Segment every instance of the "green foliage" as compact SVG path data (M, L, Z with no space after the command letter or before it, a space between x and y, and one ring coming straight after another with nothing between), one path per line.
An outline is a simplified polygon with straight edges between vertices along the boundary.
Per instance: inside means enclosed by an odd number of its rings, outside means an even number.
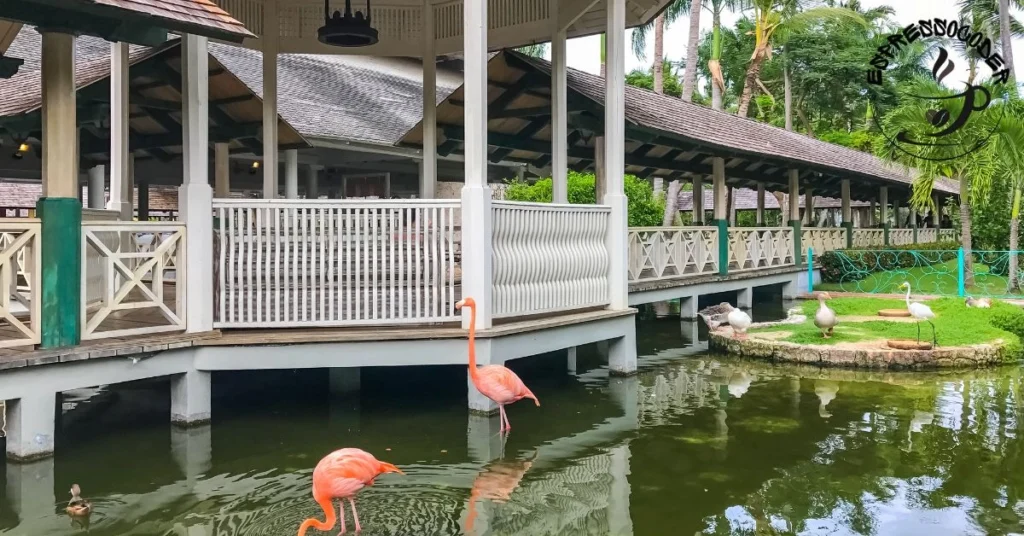
M885 246L863 247L848 250L844 249L826 252L816 257L821 266L822 283L830 283L850 282L863 279L874 272L894 270L904 270L918 266L942 263L957 259L958 242L937 242L922 244L910 244L903 246ZM933 254L913 255L913 251L922 252L937 252Z
M663 220L665 200L662 196L656 196L650 183L631 175L625 175L624 188L628 201L628 226L660 226ZM504 199L514 201L537 202L553 202L552 179L548 177L532 183L515 180L508 181ZM595 185L595 176L591 173L581 173L570 170L567 180L567 196L570 204L594 204L596 200Z
M819 134L819 139L831 143L867 153L872 153L876 144L879 143L880 135L866 130L861 130L850 132L843 130L831 130Z
M664 61L663 68L663 86L664 94L675 97L680 97L682 93L682 84L679 77L678 72L673 63L669 61ZM632 86L650 90L654 90L654 84L653 67L645 71L637 69L631 72L626 75L626 83Z

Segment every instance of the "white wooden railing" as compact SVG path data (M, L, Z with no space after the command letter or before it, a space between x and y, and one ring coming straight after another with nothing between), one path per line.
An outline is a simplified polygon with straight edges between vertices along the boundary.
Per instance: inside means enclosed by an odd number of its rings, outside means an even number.
M40 220L32 218L6 219L0 221L0 329L0 343L0 348L38 344L40 340L40 295L41 283L39 266L41 253L40 240Z
M789 227L777 227L773 228L729 228L729 271L734 272L764 268L794 265L794 230Z
M714 227L638 227L629 229L629 282L652 281L689 276L718 273L718 230Z
M854 248L860 247L883 246L885 242L884 229L855 229L854 231L852 243Z
M214 200L218 224L215 230L215 327L232 328L380 325L455 322L461 319L453 306L459 298L461 276L457 254L459 201L455 200Z
M933 243L938 241L938 230L934 228L926 228L924 229L918 229L917 235L918 239L918 243Z
M104 272L105 260L97 249L90 249L87 256L83 260L82 270L89 272L90 276L84 280L85 295L87 303L95 304L103 299L106 282ZM82 208L82 224L88 224L98 222L117 222L119 217L119 212L111 210ZM116 249L121 238L115 234L104 233L101 238L109 249Z
M87 340L181 330L185 329L185 285L173 284L167 276L168 271L184 270L185 240L185 226L180 224L141 222L84 222L82 229L82 339ZM88 303L88 283L91 279L102 281L101 294L98 302ZM151 247L139 248L140 236L163 236L158 240L150 240ZM89 263L89 258L100 258L102 263ZM184 274L178 272L175 277L183 279Z
M913 229L904 229L890 229L889 234L889 245L899 246L913 244Z
M938 233L938 241L944 242L947 241L953 241L957 239L957 231L954 229L937 229Z
M498 318L604 306L610 302L610 284L609 279L610 257L606 242L610 224L611 208L606 206L493 201L493 239L493 317Z
M840 228L812 228L801 230L801 247L805 251L809 248L813 248L815 256L826 252L846 248L846 229Z

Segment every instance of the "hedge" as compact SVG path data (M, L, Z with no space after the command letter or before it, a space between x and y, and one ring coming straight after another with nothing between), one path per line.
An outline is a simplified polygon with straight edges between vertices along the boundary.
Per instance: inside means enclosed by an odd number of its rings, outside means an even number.
M910 268L923 265L927 266L944 263L957 258L957 252L960 246L959 242L953 241L898 246L876 246L845 249L826 252L818 256L821 267L822 283L840 283L860 280L875 272Z

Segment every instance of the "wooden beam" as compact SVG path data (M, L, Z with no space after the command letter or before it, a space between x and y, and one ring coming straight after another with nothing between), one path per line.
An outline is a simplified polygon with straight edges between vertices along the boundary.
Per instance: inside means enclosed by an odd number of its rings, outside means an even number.
M550 122L546 119L538 119L529 123L514 135L526 139L532 139L533 136L545 128ZM489 155L489 161L493 163L500 162L511 153L515 149L505 148L500 148Z
M537 106L539 107L516 108L496 111L493 115L489 112L488 120L515 118L529 118L539 116L543 116L550 117L551 113L551 106Z

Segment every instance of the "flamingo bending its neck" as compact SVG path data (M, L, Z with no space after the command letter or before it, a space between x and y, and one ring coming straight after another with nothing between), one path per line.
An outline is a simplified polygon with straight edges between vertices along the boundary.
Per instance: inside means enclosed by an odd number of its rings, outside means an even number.
M346 533L344 499L348 499L352 511L356 532L362 531L353 498L356 493L366 485L372 485L377 476L387 473L405 474L392 464L379 461L372 455L360 449L354 448L345 448L334 451L323 458L314 469L313 476L312 493L315 500L322 508L326 517L325 522L314 518L305 520L298 529L298 536L304 536L311 527L324 532L333 529L337 521L334 510L332 499L341 499L340 514L341 534Z
M460 309L464 306L469 307L471 314L468 340L469 342L469 372L471 380L477 390L498 405L501 422L500 432L506 432L512 430L503 406L519 401L524 398L532 399L536 405L540 406L539 400L525 385L521 379L513 371L502 365L493 364L477 368L475 352L475 336L476 306L474 298L468 297L456 303L456 308Z

